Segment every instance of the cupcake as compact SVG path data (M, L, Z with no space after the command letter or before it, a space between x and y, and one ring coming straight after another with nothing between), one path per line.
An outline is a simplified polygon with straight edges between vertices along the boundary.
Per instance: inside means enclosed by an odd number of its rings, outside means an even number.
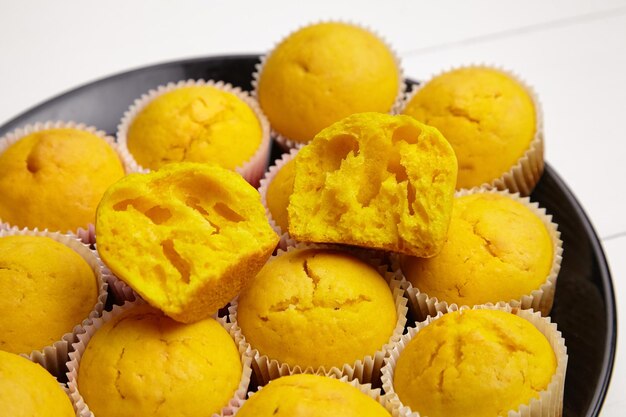
M0 349L17 354L30 355L30 359L39 363L56 376L62 375L69 350L83 326L101 314L107 295L106 273L96 254L72 237L55 233L12 230L0 231Z
M468 309L449 313L423 323L412 329L394 349L383 370L383 386L393 407L399 409L399 416L420 416L439 417L457 415L473 417L496 416L561 416L563 392L567 355L563 340L556 327L537 313L525 310L512 314L510 310L486 309Z
M38 365L18 355L0 350L0 408L4 416L17 417L74 417L75 413L70 400L57 380Z
M165 316L159 311L143 303L135 304L118 307L90 326L77 343L68 366L69 388L79 416L115 417L134 416L211 416L228 411L233 404L238 404L245 396L250 374L249 359L241 355L228 331L212 317L190 324L181 324Z
M362 113L352 115L330 126L315 136L314 140L297 153L294 185L288 208L289 234L298 241L346 244L397 252L429 258L439 252L446 238L456 181L457 163L453 150L443 136L434 128L423 124L408 116L395 116L378 113Z
M161 169L145 174L129 175L108 189L98 207L96 227L99 253L106 265L149 303L177 321L192 322L208 317L227 304L260 269L278 244L279 238L269 225L258 192L237 173L215 165L186 162L166 165Z
M439 75L424 84L404 104L402 113L411 116L424 123L436 127L451 144L457 156L459 169L456 189L469 188L486 184L526 195L530 193L539 179L543 170L543 136L541 114L538 102L530 89L509 73L490 67L475 66L459 68Z
M76 232L82 229L78 236L93 244L93 233L84 232L94 225L96 207L105 190L128 172L136 170L130 157L118 149L113 140L94 128L72 123L50 122L19 129L0 139L0 195L0 221L13 226L64 232Z
M255 186L263 174L269 153L269 124L255 101L247 93L222 82L189 80L158 87L137 100L126 113L118 129L118 139L122 146L126 146L139 165L150 170L155 170L170 162L189 162L212 163L237 172Z
M368 30L356 25L339 22L324 22L307 26L296 31L279 43L262 61L254 76L258 100L281 144L289 148L309 141L322 129L351 114L368 111L389 112L404 88L398 58L380 38Z
M418 319L422 320L428 315L436 315L439 310L446 311L452 304L470 306L489 303L507 302L514 306L539 310L546 316L552 307L557 278L561 263L562 245L557 227L538 205L515 194L482 189L460 192L455 199L447 240L439 254L431 258L402 257L400 263L403 274L411 285L408 291L409 304Z
M236 322L242 332L238 336L239 343L253 351L255 370L260 381L264 383L279 376L301 372L341 376L346 374L350 379L357 378L366 384L378 377L377 373L389 343L399 338L404 327L406 310L406 301L390 276L368 264L348 252L328 248L304 246L298 249L290 248L289 252L281 252L270 260L240 295L235 308L231 308L231 322Z
M350 383L324 376L303 374L282 377L272 381L250 397L242 406L237 413L237 417L285 417L302 416L333 417L337 416L348 417L391 417L390 411L381 405L380 391L374 391L354 381Z

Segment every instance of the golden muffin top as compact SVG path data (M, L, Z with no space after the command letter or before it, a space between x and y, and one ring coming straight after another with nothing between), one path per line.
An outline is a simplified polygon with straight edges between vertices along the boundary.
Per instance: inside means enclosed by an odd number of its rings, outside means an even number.
M280 169L267 187L266 198L266 204L273 219L280 228L283 233L288 232L288 215L287 208L289 204L289 200L293 190L295 175L295 160L293 158L285 164Z
M398 64L392 52L379 38L367 30L351 24L331 22L310 25L291 34L285 39L268 55L259 75L257 90L258 99L273 128L282 135L297 142L307 143L322 129L350 114L369 111L389 112L400 90L400 78Z

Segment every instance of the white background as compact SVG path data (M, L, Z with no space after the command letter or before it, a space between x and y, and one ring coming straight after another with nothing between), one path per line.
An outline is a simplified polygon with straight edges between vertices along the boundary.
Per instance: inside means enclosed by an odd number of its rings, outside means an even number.
M619 310L626 306L626 193L623 187L626 171L626 1L554 1L528 0L515 3L491 0L469 2L379 1L370 3L321 0L300 4L294 1L118 1L20 1L0 0L0 124L52 96L104 76L145 65L178 59L219 54L263 52L300 25L321 19L343 19L365 24L384 36L401 56L406 74L413 78L422 79L451 66L482 62L498 64L519 74L535 87L543 104L545 117L546 159L566 181L588 213L602 241L610 262ZM619 350L610 390L601 415L607 417L626 416L626 348L619 338ZM620 335L626 335L626 317L618 322Z

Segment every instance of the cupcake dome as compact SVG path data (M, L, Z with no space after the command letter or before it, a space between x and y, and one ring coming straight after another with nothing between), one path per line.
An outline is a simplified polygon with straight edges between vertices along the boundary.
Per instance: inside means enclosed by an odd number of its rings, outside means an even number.
M89 316L98 300L98 283L93 271L86 261L78 254L68 247L48 237L39 236L15 235L0 237L0 349L15 353L29 353L35 350L40 350L60 340L64 334L72 332L74 328Z
M147 305L138 305L125 311L100 327L89 341L80 361L77 380L79 392L90 410L98 417L165 416L210 416L221 411L229 402L238 388L242 374L242 364L236 345L226 330L211 317L190 325L175 322Z
M0 407L3 415L13 417L74 417L75 413L69 398L55 379L40 366L18 355L0 350Z
M507 415L508 410L514 410L536 398L542 390L546 389L557 369L557 362L555 353L545 336L528 321L513 314L495 310L465 310L446 314L420 330L406 346L397 359L393 380L393 389L402 403L413 411L431 417L438 417L462 415L472 417Z
M547 280L551 272L556 254L553 249L555 245L542 219L526 205L506 194L487 192L477 192L472 194L455 197L447 240L439 254L431 258L403 257L401 267L406 279L421 292L450 304L465 305L469 306L504 301L518 300L541 287Z
M324 417L391 417L390 413L378 402L355 387L333 378L316 375L301 374L282 377L272 381L258 392L252 395L242 406L237 413L237 417L303 417L307 416Z
M269 53L258 75L256 91L261 107L267 116L273 129L285 138L302 143L308 142L322 129L351 114L368 111L389 112L401 89L400 69L392 52L378 37L363 28L346 23L328 22L310 25L291 34Z
M95 133L73 127L59 128L52 127L30 133L8 146L0 155L0 218L13 226L44 229L63 232L74 231L94 223L96 207L106 188L125 175L124 167L118 155L109 143Z
M323 367L327 369L353 363L381 350L393 334L398 318L391 291L384 278L372 267L349 254L327 249L309 249L290 250L270 260L239 296L237 318L242 333L249 344L261 354L293 367L298 366L302 369Z
M295 175L295 160L291 159L285 164L282 167L267 186L266 196L266 206L276 224L281 230L284 233L288 231L288 215L287 208L289 204L289 200L293 190Z
M447 72L433 78L422 86L405 106L402 112L438 129L451 144L457 156L459 166L457 189L479 186L484 183L491 183L505 174L518 162L529 148L537 131L537 110L530 95L524 86L507 74L499 70L486 67L466 67Z

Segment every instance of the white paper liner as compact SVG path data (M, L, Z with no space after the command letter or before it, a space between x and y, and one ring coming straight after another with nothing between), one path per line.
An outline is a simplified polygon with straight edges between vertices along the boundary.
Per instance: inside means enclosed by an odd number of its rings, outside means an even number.
M117 139L119 143L129 154L127 144L127 132L134 119L149 103L159 96L177 89L196 86L209 86L233 94L249 106L256 116L261 127L262 138L258 149L250 158L235 169L241 175L251 184L256 187L265 170L268 162L270 150L270 125L255 98L241 89L223 81L207 80L197 80L190 79L169 83L150 90L135 101L124 114L117 129ZM144 173L150 171L137 163Z
M348 376L343 376L339 377L333 374L334 375L328 375L328 377L339 380L350 385L377 402L385 408L393 417L397 417L397 408L393 410L392 404L382 392L380 388L373 388L371 383L361 384L358 379L349 379ZM248 392L248 399L263 390L264 386L259 386L257 390Z
M67 122L63 121L49 121L42 123L30 124L8 133L0 139L0 154L13 144L28 135L45 130L54 129L62 129L66 128L79 130L91 133L105 141L117 154L122 164L126 174L137 172L139 167L132 157L124 147L119 146L113 137L109 136L103 131L99 130L95 127L71 121ZM76 230L66 231L58 231L78 236L82 241L88 244L95 244L95 229L93 224L89 224ZM0 220L0 229L4 228L8 229L14 226Z
M267 60L275 49L283 42L297 32L309 26L328 23L336 23L350 25L366 31L378 38L383 43L393 56L398 72L398 90L394 102L390 108L389 113L400 106L403 101L405 93L406 85L404 81L404 72L399 55L389 42L378 33L368 26L358 23L346 20L340 20L331 19L327 20L319 20L301 26L291 32L279 41L275 43L274 47L266 54L261 56L259 63L255 64L255 69L252 75L252 95L258 99L258 82L260 75ZM289 138L281 134L272 127L270 121L271 135L281 147L283 150L287 151L305 143L303 143Z
M80 365L80 361L88 343L99 328L109 321L126 311L136 306L147 304L142 299L138 299L132 302L127 302L121 306L115 305L111 311L105 311L100 318L93 320L93 323L85 328L85 332L79 335L77 342L73 346L73 352L70 353L67 365L68 372L67 373L69 394L75 409L77 417L94 417L93 413L85 402L79 391L77 378ZM232 416L245 400L250 382L252 372L251 363L251 357L239 347L239 352L241 356L242 366L242 376L238 387L226 406L222 408L221 412L212 414L212 417L217 417ZM213 315L212 318L221 324L229 333L234 341L234 331L231 325L227 323L225 319Z
M272 182L280 170L290 161L295 157L304 144L298 144L287 152L282 154L280 159L276 160L273 165L269 167L261 181L258 190L261 196L261 200L264 207L270 225L281 238L278 247L281 249L286 250L287 246L295 244L295 240L288 235L288 230L284 230L276 223L268 206L267 201L267 191L271 182Z
M68 354L72 348L71 344L78 340L78 334L84 332L84 327L90 325L93 320L101 316L107 297L107 283L110 278L110 273L104 266L97 253L84 244L75 235L66 235L55 232L41 231L37 229L31 230L26 228L22 229L15 227L7 230L0 230L0 238L7 236L41 236L50 238L70 248L85 260L92 270L97 281L98 293L96 302L87 317L77 324L68 332L62 335L61 339L48 346L44 347L40 350L34 350L28 354L24 353L21 355L42 366L56 377L62 378L65 372L65 364L68 359ZM39 324L45 327L45 322Z
M455 192L455 198L480 193L498 194L511 199L525 206L541 220L551 238L553 254L552 265L544 283L538 288L516 300L496 300L488 304L505 303L513 307L538 311L544 316L548 316L552 308L556 288L556 284L562 261L563 245L558 229L558 225L552 221L552 215L547 214L545 208L541 208L538 203L530 201L529 197L522 197L517 193L512 193L484 187L476 187L469 190L465 189ZM422 292L405 278L401 270L401 256L393 255L392 268L401 278L402 283L408 302L409 309L417 321L423 321L429 316L436 316L439 312L445 313L459 307L455 302L451 304Z
M539 398L533 398L529 404L523 404L516 410L509 410L507 417L560 417L562 413L565 377L568 357L564 339L556 324L551 322L550 317L542 317L538 311L516 309L504 304L486 305L476 306L471 309L485 309L505 311L516 315L530 322L545 336L554 352L557 360L557 366L556 371L546 389L539 393ZM382 385L387 399L391 404L392 408L397 409L399 417L420 417L419 413L413 411L402 403L395 392L393 385L395 366L400 355L406 346L418 332L433 321L443 317L443 313L439 312L436 317L429 317L423 322L419 323L414 327L408 329L408 333L404 335L392 350L389 357L385 359L385 364L382 370ZM461 311L468 310L468 307L460 307ZM454 308L449 311L456 311L460 309Z
M535 110L536 120L535 132L527 150L509 170L489 183L480 184L480 187L493 187L502 190L508 190L514 193L518 192L523 196L529 196L542 175L544 168L544 117L541 103L533 87L515 73L495 65L478 64L454 67L438 73L425 82L421 82L410 91L406 93L398 106L394 109L393 113L401 114L416 93L433 79L451 71L468 68L482 68L496 70L507 75L523 87L531 99Z
M334 375L339 378L346 375L349 380L357 379L364 384L370 383L375 386L379 385L380 370L384 359L402 335L406 323L407 303L401 284L396 274L387 271L387 265L376 259L361 259L375 267L388 284L392 293L396 309L397 321L393 332L388 341L373 355L357 360L352 364L343 364L342 368L334 367L327 369L323 366L316 368L311 367L291 366L287 364L260 354L258 350L252 347L243 334L237 320L238 297L231 301L229 309L229 322L233 325L235 339L241 350L247 352L252 358L252 366L258 381L259 385L266 385L269 381L282 376L303 373L315 374L329 376ZM335 245L298 243L294 246L289 246L286 251L279 249L272 259L293 250L317 248L339 250L343 250L359 258L359 251L351 251Z

